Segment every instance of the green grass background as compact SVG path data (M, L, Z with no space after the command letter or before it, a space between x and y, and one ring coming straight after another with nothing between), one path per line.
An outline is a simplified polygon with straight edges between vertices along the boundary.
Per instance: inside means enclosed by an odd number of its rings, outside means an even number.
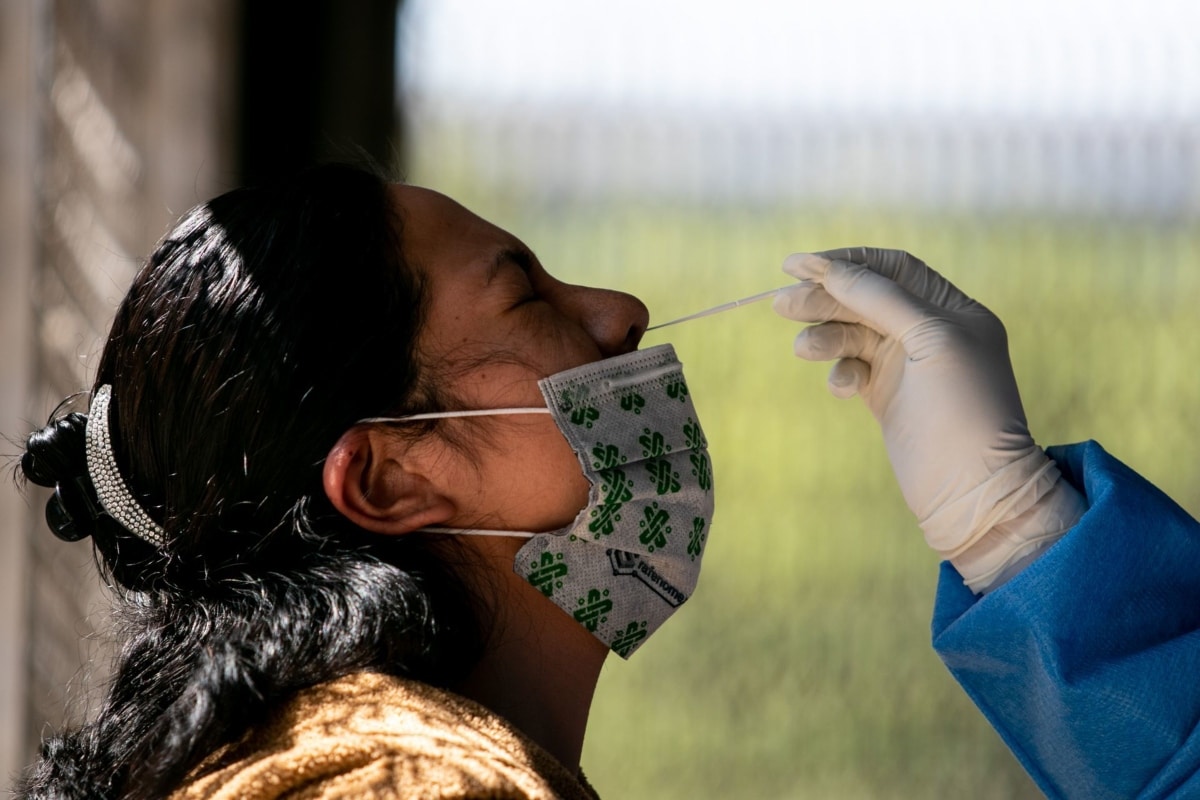
M792 798L1037 797L1039 793L930 650L929 621L937 567L894 484L875 422L858 401L836 401L824 388L826 367L797 361L790 352L796 325L776 317L765 303L647 335L644 344L675 343L710 441L717 487L716 513L698 593L629 663L612 656L604 671L592 713L583 766L602 796L613 798ZM1026 218L977 218L840 210L551 204L486 190L443 170L416 171L412 182L439 187L529 243L552 274L572 282L623 289L641 297L659 321L788 282L777 267L788 252L863 244L909 249L994 310L1008 326L1012 356L1032 430L1043 445L1095 438L1194 512L1200 508L1200 334L1195 307L1200 295L1200 234L1184 225Z

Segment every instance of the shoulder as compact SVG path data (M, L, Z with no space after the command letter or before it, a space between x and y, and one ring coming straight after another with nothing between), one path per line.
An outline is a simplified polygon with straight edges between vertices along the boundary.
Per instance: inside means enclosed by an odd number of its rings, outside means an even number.
M279 797L334 798L482 798L593 798L576 778L503 719L470 700L419 682L370 673L360 673L302 691L266 724L208 762L174 796L174 800L228 799L263 800Z

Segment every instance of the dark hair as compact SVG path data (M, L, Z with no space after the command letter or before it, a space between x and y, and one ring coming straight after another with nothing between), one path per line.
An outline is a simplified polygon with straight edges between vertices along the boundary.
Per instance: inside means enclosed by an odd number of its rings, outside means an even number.
M47 516L64 539L91 534L101 569L111 576L123 644L105 703L95 721L43 744L43 758L19 788L24 797L151 798L169 793L208 753L241 735L272 707L302 688L358 670L383 671L446 686L461 677L479 657L481 636L476 604L454 572L451 545L420 536L386 537L366 534L333 509L322 489L322 461L340 435L362 418L439 408L433 377L420 370L416 350L424 298L421 278L402 262L401 225L380 178L355 168L326 165L273 187L234 190L188 212L152 253L116 314L94 385L112 385L110 420L116 464L140 504L167 532L167 544L157 549L100 512L87 474L83 414L62 415L28 438L21 471L32 482L57 489Z

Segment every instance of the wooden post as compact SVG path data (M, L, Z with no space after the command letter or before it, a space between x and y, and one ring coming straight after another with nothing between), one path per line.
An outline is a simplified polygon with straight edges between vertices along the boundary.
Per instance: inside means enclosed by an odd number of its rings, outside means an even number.
M28 419L33 360L31 297L34 265L36 131L34 58L37 45L36 9L32 3L0 3L0 97L7 98L0 119L0 160L5 178L0 183L0 432L14 436L25 430ZM28 537L33 517L25 501L7 485L0 492L0 781L7 787L11 777L27 763L30 749L26 731L26 660L28 611L25 573Z

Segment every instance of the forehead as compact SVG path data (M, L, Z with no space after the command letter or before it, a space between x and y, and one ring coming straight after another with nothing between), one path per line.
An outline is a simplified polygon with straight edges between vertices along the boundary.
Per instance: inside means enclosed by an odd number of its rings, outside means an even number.
M448 260L459 262L486 258L498 248L511 245L515 240L513 236L470 211L454 200L438 192L425 188L400 184L389 185L389 193L394 207L401 219L401 237L406 257L416 263L432 266L437 262Z

